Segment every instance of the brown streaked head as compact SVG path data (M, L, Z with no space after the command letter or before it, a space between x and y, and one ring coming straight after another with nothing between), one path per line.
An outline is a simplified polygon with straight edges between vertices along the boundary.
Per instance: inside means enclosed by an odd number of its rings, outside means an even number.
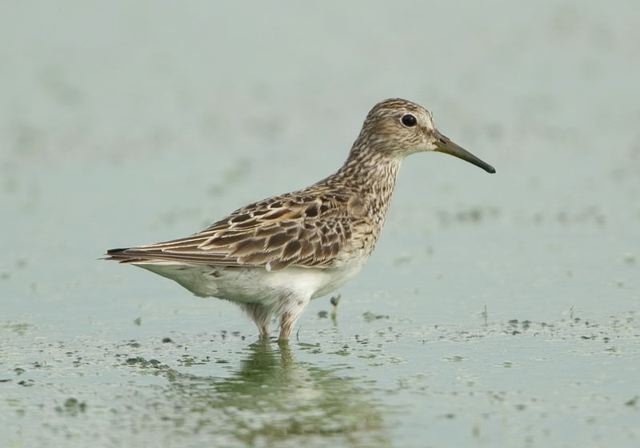
M437 130L433 122L432 113L423 107L413 102L401 99L387 99L375 105L368 114L355 146L367 147L394 157L404 157L415 152L434 151L452 155L475 165L490 173L495 173L495 169L491 166L452 141Z

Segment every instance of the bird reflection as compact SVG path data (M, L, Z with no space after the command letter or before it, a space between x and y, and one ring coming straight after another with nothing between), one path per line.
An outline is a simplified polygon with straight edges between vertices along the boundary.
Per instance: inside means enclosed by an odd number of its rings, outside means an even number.
M390 440L385 419L385 407L374 396L373 391L355 378L347 377L338 369L326 369L295 361L290 347L286 344L274 347L267 341L260 341L246 348L246 354L238 370L226 378L200 376L183 373L167 368L166 373L169 383L163 394L167 400L160 408L162 421L174 421L177 430L190 432L192 436L207 434L206 440L211 446L228 445L277 446L293 444L298 445L311 441L323 441L352 446L390 445Z

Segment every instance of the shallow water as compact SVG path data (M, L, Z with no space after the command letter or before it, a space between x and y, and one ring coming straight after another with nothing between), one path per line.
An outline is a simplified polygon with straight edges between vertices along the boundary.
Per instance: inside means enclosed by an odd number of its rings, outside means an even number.
M639 119L640 39L633 2L602 5L596 2L470 3L461 10L444 4L336 3L304 8L295 3L251 9L202 3L151 9L121 1L94 10L83 2L13 4L0 16L0 204L3 215L0 270L0 446L348 446L637 446L640 442L640 142ZM461 161L435 154L414 154L403 166L385 230L372 259L356 279L341 289L341 301L334 311L327 296L310 304L289 347L256 343L256 330L232 304L195 298L171 282L138 269L97 260L107 248L167 239L196 231L227 212L250 201L306 185L332 172L342 161L370 105L390 95L406 97L431 107L442 131L498 168L493 176Z

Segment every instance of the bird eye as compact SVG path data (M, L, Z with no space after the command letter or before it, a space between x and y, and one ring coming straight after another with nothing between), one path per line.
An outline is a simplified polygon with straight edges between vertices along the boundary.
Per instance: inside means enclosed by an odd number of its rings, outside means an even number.
M406 114L402 116L401 121L404 126L408 127L412 127L416 125L417 123L417 119L414 115L410 114Z

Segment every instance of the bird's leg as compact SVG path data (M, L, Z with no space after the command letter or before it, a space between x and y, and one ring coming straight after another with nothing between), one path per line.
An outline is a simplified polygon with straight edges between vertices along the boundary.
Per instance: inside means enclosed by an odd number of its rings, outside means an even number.
M285 306L280 315L280 327L279 342L288 341L293 331L295 323L309 302L310 298L301 298L297 297L288 299L284 302Z
M280 325L279 342L285 342L289 339L294 327L295 322L297 319L298 314L295 314L291 312L286 312L281 315Z
M270 331L270 323L272 316L272 308L258 303L242 303L241 307L255 323L260 333L260 339L268 339Z
M258 327L259 333L259 338L262 340L268 340L270 332L269 324L268 323L264 324L260 324L256 323Z

